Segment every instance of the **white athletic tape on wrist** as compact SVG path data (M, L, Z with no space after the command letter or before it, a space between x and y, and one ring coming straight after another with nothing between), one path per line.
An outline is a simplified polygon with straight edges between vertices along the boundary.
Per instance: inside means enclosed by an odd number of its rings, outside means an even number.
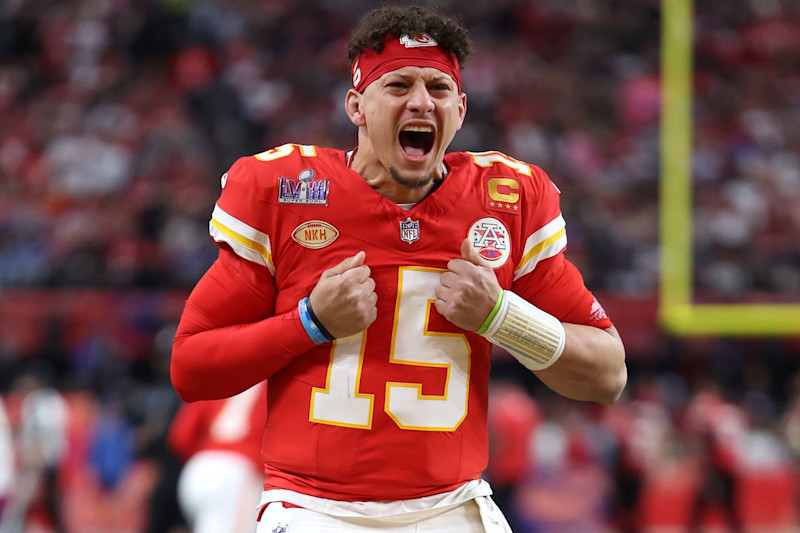
M560 357L564 349L566 336L564 328L560 321L507 289L504 293L503 301L499 310L483 335L492 343L505 349L515 357L522 365L531 370L539 370L549 367Z

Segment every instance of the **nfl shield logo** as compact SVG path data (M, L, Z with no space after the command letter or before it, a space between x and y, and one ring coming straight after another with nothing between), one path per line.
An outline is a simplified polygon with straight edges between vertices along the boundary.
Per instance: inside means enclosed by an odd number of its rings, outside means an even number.
M399 221L400 229L400 236L401 240L408 243L409 245L418 240L420 236L420 230L419 221L412 221L409 216L406 221Z

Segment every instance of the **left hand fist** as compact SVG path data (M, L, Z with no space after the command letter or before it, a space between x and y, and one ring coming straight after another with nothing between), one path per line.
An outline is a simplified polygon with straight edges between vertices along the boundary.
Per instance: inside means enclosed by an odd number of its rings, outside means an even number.
M438 312L453 324L463 329L474 332L479 329L493 308L502 289L493 270L485 265L483 261L473 248L469 239L465 238L461 244L461 257L448 261L447 270L440 275L440 283L435 292L437 298L434 304Z

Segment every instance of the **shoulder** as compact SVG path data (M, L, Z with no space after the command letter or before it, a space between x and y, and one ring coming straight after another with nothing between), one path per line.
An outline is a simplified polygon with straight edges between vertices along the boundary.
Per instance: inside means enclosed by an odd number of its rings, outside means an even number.
M278 147L238 159L222 177L220 198L217 204L223 210L231 209L238 211L256 207L264 203L268 204L317 203L326 203L329 176L337 174L335 169L337 165L344 166L345 155L343 151L309 145L286 144ZM302 199L298 201L299 195L304 195Z
M294 204L313 204L326 205L329 183L326 177L337 161L344 162L344 153L338 150L322 148L310 145L287 144L256 154L238 159L222 177L220 195L214 207L209 227L209 231L215 242L227 244L238 256L267 267L274 275L274 265L272 257L272 242L286 208L290 208Z
M314 171L323 165L329 165L339 157L343 162L344 158L342 151L310 145L302 145L289 143L252 155L239 158L222 177L222 187L235 186L266 188L274 187L282 177L296 180L300 178L302 173L309 170Z
M453 167L465 167L478 178L507 178L517 181L521 187L531 190L542 189L551 190L556 193L560 192L544 170L537 165L525 162L498 151L468 152L453 152L446 155L446 162Z
M528 210L538 205L558 206L560 199L560 191L543 169L536 165L519 160L498 151L487 151L485 152L455 152L448 154L445 160L452 169L468 173L470 183L484 190L490 203L493 201L507 204L522 201Z
M316 165L342 152L338 150L311 145L305 145L288 143L277 147L255 154L246 159L255 166L262 169L288 167L286 168L299 167L305 165Z
M563 250L566 245L565 223L560 210L560 191L540 167L516 159L498 151L483 152L465 152L452 155L453 168L469 172L468 182L473 191L482 196L485 208L505 223L512 235L512 242L516 243L518 257L516 261L515 279L533 270L539 261L555 256Z

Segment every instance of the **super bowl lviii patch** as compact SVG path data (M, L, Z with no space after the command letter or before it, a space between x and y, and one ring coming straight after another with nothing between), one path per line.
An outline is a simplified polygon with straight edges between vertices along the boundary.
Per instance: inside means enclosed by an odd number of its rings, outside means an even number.
M312 169L303 169L295 180L285 176L281 176L279 180L279 189L278 202L290 204L323 205L327 205L330 183L328 179L322 178L315 178L315 171Z
M468 236L475 250L487 266L495 269L501 267L509 258L511 251L511 241L509 233L502 221L492 217L484 217L475 222L471 227L468 233Z

